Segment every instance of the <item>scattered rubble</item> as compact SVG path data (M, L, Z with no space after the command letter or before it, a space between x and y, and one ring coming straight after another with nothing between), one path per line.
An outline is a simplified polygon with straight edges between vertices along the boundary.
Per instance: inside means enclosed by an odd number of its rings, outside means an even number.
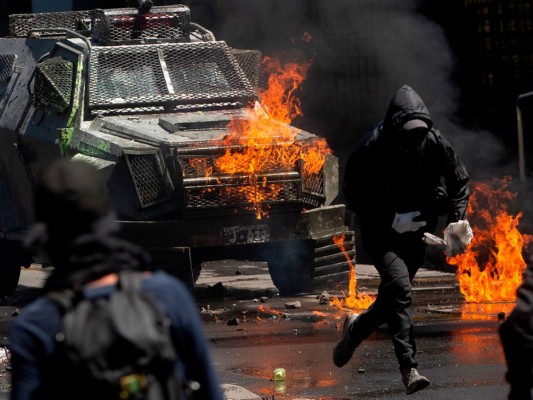
M244 388L243 387L231 384L222 384L221 387L223 391L224 397L225 400L261 400L261 397L258 396Z
M9 360L9 350L8 350L4 347L0 347L0 365L2 365L8 362Z
M11 388L11 373L10 354L9 350L3 345L0 349L0 393L5 393L10 392Z
M213 309L211 309L210 305L205 306L207 307L201 307L200 313L202 314L200 315L215 316L216 316L224 314L229 312L229 309L225 308Z
M320 304L328 304L330 303L330 299L331 297L328 292L324 291L323 291L318 298Z
M285 303L285 308L288 309L300 309L302 306L300 301L293 301Z

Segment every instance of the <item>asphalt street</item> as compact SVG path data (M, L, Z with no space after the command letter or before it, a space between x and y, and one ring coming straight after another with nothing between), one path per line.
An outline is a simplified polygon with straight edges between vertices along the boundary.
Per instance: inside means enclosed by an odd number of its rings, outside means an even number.
M341 369L334 366L331 357L332 349L341 332L342 321L347 311L320 303L319 292L291 298L277 296L265 265L229 261L205 266L200 277L198 293L209 294L209 290L225 296L225 300L203 298L199 300L214 358L222 381L243 386L264 399L400 399L406 397L386 327L379 330L357 350L351 362ZM506 399L507 385L504 379L505 364L497 332L503 316L511 310L513 304L465 304L459 292L453 269L447 272L422 269L413 283L415 333L417 337L419 370L431 380L429 388L412 396L421 399ZM379 281L377 274L371 265L357 265L358 288L373 293ZM285 382L274 382L273 371L277 368L285 368L287 377ZM328 292L330 296L343 295L338 287ZM300 308L292 308L294 301L300 301Z
M386 327L381 328L357 350L351 362L341 369L335 367L331 360L331 351L341 332L342 320L346 312L319 301L319 293L310 293L293 297L281 297L271 281L265 264L228 260L221 262L204 264L195 293L221 383L243 389L238 394L233 392L225 397L244 400L249 399L397 399L406 397ZM506 399L507 386L504 380L505 365L497 333L503 314L509 311L513 304L479 305L465 305L458 291L453 272L421 270L414 283L414 317L418 348L419 370L431 380L429 388L413 395L420 399ZM45 280L48 272L38 266L23 270L19 288L12 299L12 305L0 307L0 329L3 345L7 344L7 331L12 320ZM372 293L378 282L377 275L371 266L361 265L358 269L358 288ZM0 370L0 400L9 397L9 374L4 365ZM273 382L273 371L277 368L285 368L287 376L284 382ZM342 295L342 288L334 288L327 293L330 297Z
M304 328L302 324L268 323L262 322L260 327L240 326L248 335L244 341L241 334L225 340L212 340L212 353L222 380L245 387L262 398L303 399L405 399L405 394L390 341L384 332L380 332L357 349L351 362L341 369L336 368L331 361L331 351L339 332L332 328L319 331L312 327ZM417 399L502 399L506 397L507 387L503 379L505 368L503 357L495 331L496 323L482 325L457 323L444 326L417 327L417 337L419 369L432 383L428 388L414 395ZM285 368L287 380L281 385L272 380L275 368Z

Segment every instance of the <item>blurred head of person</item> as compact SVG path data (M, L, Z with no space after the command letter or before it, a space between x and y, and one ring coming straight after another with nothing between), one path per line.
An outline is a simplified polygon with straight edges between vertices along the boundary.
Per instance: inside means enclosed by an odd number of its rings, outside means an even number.
M44 252L48 257L58 276L85 275L92 277L127 268L138 268L146 263L147 259L142 250L118 237L119 227L108 194L106 184L96 168L87 162L61 159L54 162L43 171L35 185L34 198L35 224L30 228L25 241L26 247L35 252ZM91 270L92 273L78 272Z

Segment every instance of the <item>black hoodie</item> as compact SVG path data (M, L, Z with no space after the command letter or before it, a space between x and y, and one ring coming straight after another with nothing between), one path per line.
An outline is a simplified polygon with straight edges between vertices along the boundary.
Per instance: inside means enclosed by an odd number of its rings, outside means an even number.
M432 231L435 227L438 215L448 214L448 222L455 222L466 218L469 193L469 177L463 165L458 159L450 141L434 128L429 112L419 95L410 86L404 85L396 93L391 101L384 119L376 124L369 132L361 137L347 163L344 177L343 188L347 203L359 217L363 235L370 233L377 239L384 234L390 232L395 213L422 211L421 220L430 220L427 227L419 232ZM415 136L401 129L404 123L413 119L422 119L430 129Z

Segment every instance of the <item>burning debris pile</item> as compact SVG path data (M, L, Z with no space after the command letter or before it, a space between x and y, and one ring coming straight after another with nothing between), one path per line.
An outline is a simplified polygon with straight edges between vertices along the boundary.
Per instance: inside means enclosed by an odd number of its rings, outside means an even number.
M473 191L469 207L469 218L472 223L474 238L466 253L447 259L448 263L456 266L460 289L466 301L471 303L492 302L514 302L516 298L516 289L521 284L526 266L522 253L524 245L531 240L530 236L521 234L518 229L519 220L523 216L520 212L516 215L511 215L507 208L515 196L509 189L511 179L507 177L500 181L493 181L488 183L478 182L472 184Z

